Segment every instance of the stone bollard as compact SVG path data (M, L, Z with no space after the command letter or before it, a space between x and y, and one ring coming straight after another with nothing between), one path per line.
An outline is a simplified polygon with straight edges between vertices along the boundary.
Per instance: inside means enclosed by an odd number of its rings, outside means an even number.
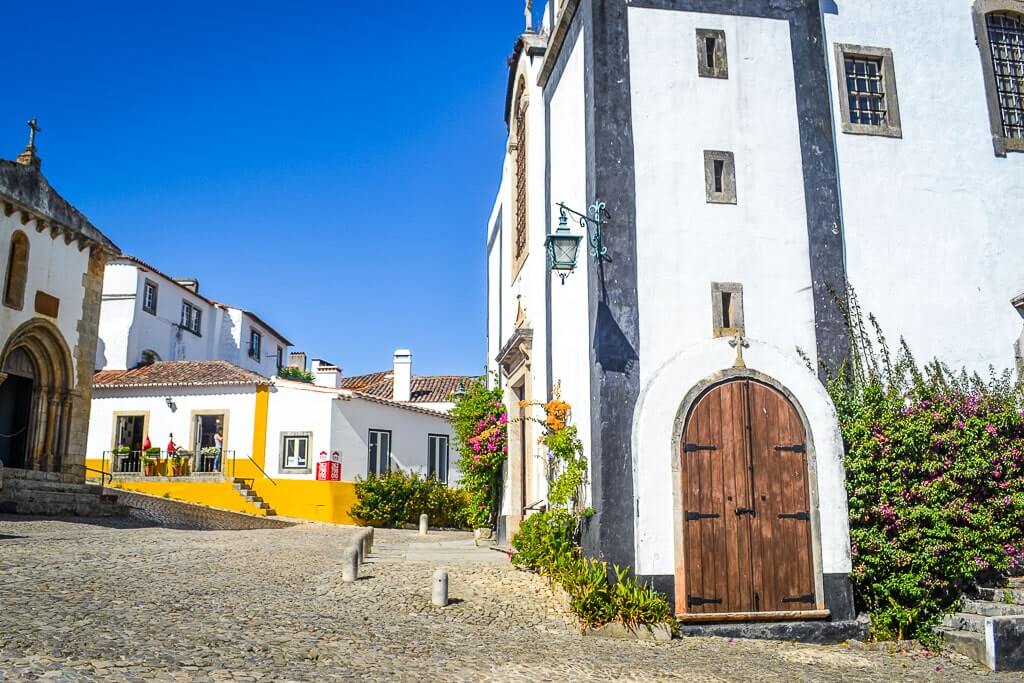
M370 553L371 535L369 531L361 531L357 538L357 543L359 547L361 563L365 563Z
M358 549L354 546L349 546L343 551L342 560L342 582L349 583L355 582L358 576L359 556Z
M429 519L427 513L420 514L419 529L419 536L426 536L428 532Z
M359 565L361 565L365 562L364 555L364 549L360 538L356 537L350 545L352 547L356 550Z
M439 607L444 607L448 605L448 572L444 569L437 569L433 575L432 594L432 605Z
M366 531L366 555L372 554L373 545L374 537L374 527L369 527Z

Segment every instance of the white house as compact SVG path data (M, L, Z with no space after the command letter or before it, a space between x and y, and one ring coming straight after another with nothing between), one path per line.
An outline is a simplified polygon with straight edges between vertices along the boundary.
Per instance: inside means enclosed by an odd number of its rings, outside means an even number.
M53 189L42 174L34 140L38 128L33 119L30 144L15 162L0 159L0 274L3 278L0 306L0 490L6 467L8 478L16 474L10 470L36 470L32 477L61 480L69 484L83 482L91 391L104 263L118 248L82 214Z
M200 293L198 279L175 279L136 257L121 256L110 261L106 267L100 319L100 342L96 352L96 369L124 370L157 360L224 360L257 373L272 377L285 362L290 341L254 313L217 302Z
M848 357L848 338L836 297L852 282L864 309L876 313L893 340L903 334L917 355L976 370L1013 366L1024 306L1024 256L1016 235L1024 208L1022 0L629 0L558 0L547 3L542 24L520 36L510 60L505 118L510 133L488 231L488 369L499 372L512 418L528 403L548 401L556 382L570 404L590 462L588 500L597 512L584 529L585 551L629 568L672 598L682 621L752 618L848 621L853 616L843 450L835 412L819 377ZM528 422L511 432L500 532L508 537L528 511L544 506L547 463ZM555 263L546 249L551 234L583 239L574 271ZM927 16L927 36L907 17Z
M411 352L399 351L392 371L344 379L339 368L322 360L313 361L314 383L270 378L222 360L156 361L128 370L106 370L96 373L88 447L91 468L111 473L116 486L251 512L255 496L279 514L343 523L352 521L347 512L355 500L351 482L398 469L457 486L459 477L448 415L434 406L450 406L449 397L470 378L411 378ZM146 441L156 453L146 454Z

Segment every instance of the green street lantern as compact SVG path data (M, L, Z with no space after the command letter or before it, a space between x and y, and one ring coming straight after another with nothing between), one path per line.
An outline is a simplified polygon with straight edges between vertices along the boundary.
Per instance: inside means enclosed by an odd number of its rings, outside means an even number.
M558 274L563 284L566 278L576 268L579 247L582 237L571 233L568 227L567 215L564 209L560 211L559 226L556 232L547 236L545 243L550 269Z

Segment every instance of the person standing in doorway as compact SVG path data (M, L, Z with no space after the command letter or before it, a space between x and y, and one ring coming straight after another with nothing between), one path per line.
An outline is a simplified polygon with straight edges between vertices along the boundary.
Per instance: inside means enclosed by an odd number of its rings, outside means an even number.
M214 471L220 472L221 468L221 458L223 451L223 440L222 427L219 419L217 422L216 431L214 435L214 445L217 450L217 453L214 462Z

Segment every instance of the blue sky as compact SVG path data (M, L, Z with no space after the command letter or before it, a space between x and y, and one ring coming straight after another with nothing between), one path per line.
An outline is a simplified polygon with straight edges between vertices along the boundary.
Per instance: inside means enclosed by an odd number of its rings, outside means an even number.
M26 119L38 117L43 130L37 142L46 178L126 252L140 257L175 277L199 277L203 294L257 312L306 352L332 360L349 375L389 367L394 348L412 348L415 374L481 372L485 361L485 225L497 185L505 133L503 118L507 56L523 23L521 0L475 0L358 2L56 3L4 3L5 46L5 97L0 112L0 156L12 160L26 145Z

